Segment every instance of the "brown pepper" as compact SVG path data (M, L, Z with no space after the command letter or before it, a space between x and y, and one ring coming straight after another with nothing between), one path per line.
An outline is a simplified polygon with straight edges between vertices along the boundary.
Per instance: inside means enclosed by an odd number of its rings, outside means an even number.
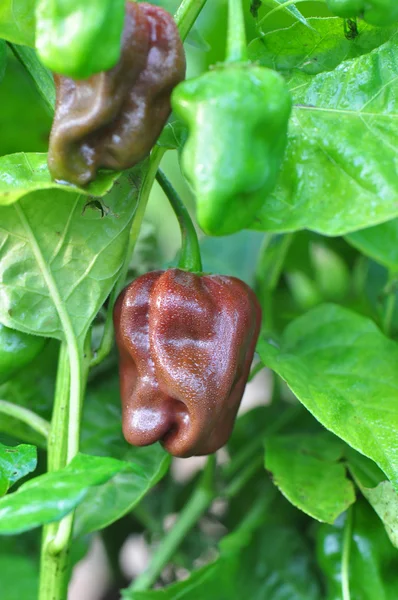
M126 440L133 445L140 446L160 441L170 454L183 457L212 453L225 444L230 436L249 373L261 322L261 310L254 293L246 284L235 278L216 275L197 275L177 269L149 273L138 278L122 292L115 306L114 317L116 337L120 355L120 380L123 415L123 430Z
M133 166L146 157L155 143L170 114L170 95L173 89L185 76L185 55L177 28L171 15L161 8L144 3L140 4L127 2L120 61L114 68L84 80L75 80L59 75L54 76L57 94L55 116L51 133L48 160L49 169L54 179L84 185L94 179L99 167L120 170Z

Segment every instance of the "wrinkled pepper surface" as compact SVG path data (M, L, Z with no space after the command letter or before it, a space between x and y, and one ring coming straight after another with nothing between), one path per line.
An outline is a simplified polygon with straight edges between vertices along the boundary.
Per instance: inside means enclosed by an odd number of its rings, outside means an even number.
M243 282L235 278L216 275L199 275L176 269L151 272L138 278L121 293L115 306L114 322L120 357L120 378L124 436L131 445L141 446L160 441L168 452L178 457L211 454L225 444L230 436L247 380L260 327L261 309L253 291Z
M391 25L398 20L398 4L397 0L327 0L327 4L330 11L337 16L344 18L351 18L362 17L368 23L372 25L381 27Z
M291 110L291 97L283 78L272 70L249 63L226 63L198 77L182 83L173 91L172 98L173 110L189 128L188 138L182 153L182 168L196 195L198 224L208 235L223 235L230 234L249 226L275 185L286 147L288 122Z
M45 338L31 335L14 330L0 324L0 384L5 382L34 359L44 347L46 341Z
M52 177L57 180L71 182L78 185L84 185L95 178L96 172L100 167L119 170L133 166L146 157L155 143L171 111L170 100L171 91L185 76L185 55L177 28L171 15L159 7L144 3L140 4L127 2L123 35L121 60L113 69L93 76L89 79L76 81L67 77L55 76L57 94L56 109L50 140L48 164Z

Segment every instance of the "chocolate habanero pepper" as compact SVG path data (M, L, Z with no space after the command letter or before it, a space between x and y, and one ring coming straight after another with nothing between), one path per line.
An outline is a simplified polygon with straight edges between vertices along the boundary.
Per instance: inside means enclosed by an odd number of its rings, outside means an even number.
M170 101L171 90L185 77L185 54L177 28L171 15L157 6L127 2L120 62L111 70L94 75L88 79L78 80L56 75L56 111L50 138L48 162L53 179L84 185L95 178L97 169L102 167L117 170L132 167L148 155L166 122L171 110Z
M213 453L228 441L247 380L260 328L261 310L254 293L246 284L236 278L217 275L200 275L177 269L151 272L138 278L121 293L115 307L114 321L120 357L120 373L124 436L129 443L140 447L160 441L171 455L183 457Z

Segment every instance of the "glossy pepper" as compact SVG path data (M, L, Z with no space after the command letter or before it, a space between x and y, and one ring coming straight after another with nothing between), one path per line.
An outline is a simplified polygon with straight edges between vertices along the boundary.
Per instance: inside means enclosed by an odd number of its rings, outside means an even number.
M0 324L0 384L4 383L20 370L31 362L37 356L44 346L45 342L45 338L31 335L14 330Z
M235 278L216 275L198 275L178 269L157 271L141 276L123 291L115 305L114 322L120 357L120 377L124 436L130 444L141 446L161 441L167 451L176 456L185 457L212 453L225 444L230 435L247 380L260 327L261 310L253 291L243 282Z
M166 122L171 110L170 101L171 90L185 77L185 55L177 28L171 15L159 7L144 3L140 4L127 2L123 34L121 59L113 69L93 76L88 79L76 81L67 77L55 76L57 96L55 116L51 133L48 160L50 172L54 179L84 185L95 178L97 169L102 167L117 170L130 168L147 156Z
M327 4L330 11L337 16L344 18L349 18L362 17L368 23L372 25L381 27L390 25L398 20L398 4L397 0L327 0Z

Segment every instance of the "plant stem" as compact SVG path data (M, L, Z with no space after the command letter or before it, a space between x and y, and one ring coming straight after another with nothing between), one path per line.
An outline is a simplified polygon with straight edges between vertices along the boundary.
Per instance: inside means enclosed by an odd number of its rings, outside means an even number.
M180 33L182 40L185 40L189 32L192 27L205 4L207 0L182 0L182 1L174 17Z
M245 23L242 0L229 0L228 21L228 34L227 41L226 62L243 62L248 61Z
M0 400L0 413L13 417L28 425L40 434L46 439L48 438L50 427L49 422L30 410L4 400Z
M61 344L59 358L53 415L48 443L48 471L54 471L58 470L66 465L67 459L68 413L70 382L70 363L66 344ZM42 538L41 563L39 600L58 600L66 598L69 571L68 565L69 547L65 545L64 550L55 555L51 550L51 545L58 529L59 523L52 523L44 527Z
M352 526L353 522L352 515L352 509L350 508L347 512L345 525L344 528L343 546L342 557L341 571L342 591L342 600L350 600L351 596L350 592L349 575L350 552L351 550Z
M202 272L202 264L198 239L196 231L189 214L181 199L172 185L163 172L159 169L156 176L158 182L170 203L178 220L181 232L181 250L179 264L179 268L194 272Z
M265 367L265 366L260 360L251 370L248 379L248 383L252 381L260 371L262 371Z
M200 483L180 514L178 520L172 529L165 536L152 558L149 568L141 575L136 579L130 589L134 591L141 591L150 588L157 580L164 567L170 560L185 537L208 507L214 497L213 482L215 467L215 455L211 455L208 459L207 464Z

